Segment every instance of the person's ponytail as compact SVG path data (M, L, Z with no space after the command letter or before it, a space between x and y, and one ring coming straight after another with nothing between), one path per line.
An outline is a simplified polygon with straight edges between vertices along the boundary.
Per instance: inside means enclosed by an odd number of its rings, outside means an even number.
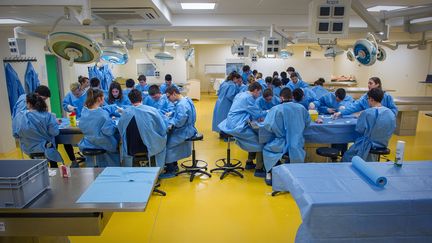
M85 102L85 106L88 108L92 107L97 101L97 100L99 97L103 97L103 91L97 88L90 88L87 92L87 97Z
M39 96L34 93L31 93L26 96L26 102L30 104L31 108L39 112L47 112L48 110L48 108L46 102Z

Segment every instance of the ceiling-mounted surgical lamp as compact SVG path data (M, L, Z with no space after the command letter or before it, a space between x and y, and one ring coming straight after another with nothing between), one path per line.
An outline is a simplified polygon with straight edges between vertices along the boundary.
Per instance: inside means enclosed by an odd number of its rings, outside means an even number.
M283 59L286 59L294 55L294 53L289 51L286 49L282 49L279 53L279 57Z
M173 60L174 58L174 56L170 53L166 51L165 50L165 45L166 43L164 38L162 44L161 52L157 53L156 53L154 57L157 59L162 60Z
M101 59L105 61L110 63L122 65L127 63L128 59L128 51L124 44L122 44L122 40L114 40L112 32L109 32L109 26L105 26L105 33L103 34ZM120 43L115 43L118 42Z
M373 65L376 61L377 60L378 46L374 36L372 34L368 33L368 35L366 39L357 40L354 45L353 48L355 59L361 64L367 66ZM367 39L369 38L373 40L371 40Z
M341 49L334 46L330 46L328 47L327 47L324 53L324 56L328 58L334 58L338 55L343 54L344 51Z

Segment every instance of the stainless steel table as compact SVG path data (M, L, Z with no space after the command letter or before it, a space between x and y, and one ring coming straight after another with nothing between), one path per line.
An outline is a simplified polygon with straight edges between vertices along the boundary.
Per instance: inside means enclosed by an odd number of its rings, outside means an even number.
M67 236L89 236L100 235L108 222L113 212L142 212L146 209L147 202L141 203L108 203L86 204L76 202L81 195L95 179L103 169L101 168L82 168L78 169L71 169L72 178L62 178L58 171L56 176L50 178L50 188L22 209L6 208L0 208L0 242L18 242L22 243L31 242L68 242ZM157 174L153 181L153 188L157 179Z
M395 132L395 134L402 136L415 136L416 132L419 111L432 111L432 96L425 96L423 97L396 97L394 100L398 108L397 122L397 126Z

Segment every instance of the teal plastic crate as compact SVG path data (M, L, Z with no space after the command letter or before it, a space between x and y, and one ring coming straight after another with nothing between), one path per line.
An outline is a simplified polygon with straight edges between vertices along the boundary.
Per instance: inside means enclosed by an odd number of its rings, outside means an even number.
M0 208L22 208L46 190L49 186L49 182L48 165L47 160L36 159L34 160L0 160Z

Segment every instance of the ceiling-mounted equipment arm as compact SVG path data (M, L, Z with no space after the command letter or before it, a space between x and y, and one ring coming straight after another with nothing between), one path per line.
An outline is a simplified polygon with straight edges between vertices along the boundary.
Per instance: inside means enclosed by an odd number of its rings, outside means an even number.
M47 36L43 34L26 29L22 27L15 27L14 30L14 38L19 38L19 34L21 34L35 37L43 39L46 39Z
M388 39L389 31L389 26L384 23L386 22L382 21L379 21L367 11L367 9L363 6L359 0L352 0L351 5L351 7L354 11L358 15L367 23L369 29L374 32L377 36L378 37L383 40L387 40Z
M92 21L90 4L90 0L83 0L82 3L81 10L82 11L78 12L78 8L74 7L68 7L69 11L72 13L73 17L79 21L81 25L90 25L91 21Z
M286 39L289 43L294 44L296 43L292 40L294 39L286 33L284 31L273 24L272 23L270 30L270 37L274 36L273 35L273 31L274 32L278 34L282 37Z
M113 29L113 33L114 37L120 39L125 42L128 49L132 49L133 47L133 42L131 38L129 32L127 36L126 36L119 31L117 27L114 27Z

